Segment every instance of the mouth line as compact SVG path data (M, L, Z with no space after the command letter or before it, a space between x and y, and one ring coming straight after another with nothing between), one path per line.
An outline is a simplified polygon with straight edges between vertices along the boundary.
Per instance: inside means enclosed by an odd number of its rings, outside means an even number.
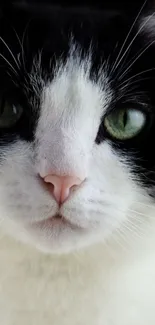
M57 214L51 217L49 217L43 220L35 222L34 224L33 222L33 225L38 226L42 228L46 227L51 228L53 228L57 226L65 226L71 228L73 230L78 230L82 229L81 227L74 223L73 223L66 218L62 215L61 214Z

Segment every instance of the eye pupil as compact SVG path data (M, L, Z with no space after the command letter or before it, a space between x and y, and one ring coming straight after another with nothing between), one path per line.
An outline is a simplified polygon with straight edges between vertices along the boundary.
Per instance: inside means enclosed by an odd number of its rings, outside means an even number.
M127 112L125 111L123 115L123 123L124 129L126 127L127 123L128 115L127 117Z

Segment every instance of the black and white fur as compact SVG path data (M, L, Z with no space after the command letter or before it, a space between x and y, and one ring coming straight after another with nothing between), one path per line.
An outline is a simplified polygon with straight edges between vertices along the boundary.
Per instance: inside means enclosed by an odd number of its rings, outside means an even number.
M0 91L15 107L22 106L23 112L17 124L10 128L0 129L0 301L0 324L10 325L155 325L155 319L155 161L154 149L155 131L155 25L154 10L152 2L122 3L118 1L103 1L103 4L91 3L55 3L51 0L43 2L21 1L2 4L0 20ZM148 124L140 135L127 141L117 141L110 136L105 129L103 121L106 114L121 107L137 108L145 112ZM38 175L44 176L51 172L60 175L75 175L86 180L72 194L60 208ZM48 218L59 214L69 222L51 226Z

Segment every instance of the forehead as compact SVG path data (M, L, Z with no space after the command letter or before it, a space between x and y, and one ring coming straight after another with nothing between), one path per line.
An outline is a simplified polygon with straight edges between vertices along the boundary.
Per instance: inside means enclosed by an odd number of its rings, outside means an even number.
M101 5L94 1L88 8L87 1L75 3L74 1L74 5L67 4L63 6L57 2L45 0L45 3L32 1L22 2L18 1L11 7L4 8L1 14L0 24L1 32L0 48L2 56L0 57L1 69L0 87L1 92L6 91L8 96L16 94L17 89L18 96L22 89L28 91L29 98L36 96L36 92L44 86L44 84L53 81L60 66L66 67L70 59L70 69L66 72L65 68L63 69L65 77L71 77L71 68L74 62L74 75L83 73L88 76L89 74L89 79L101 84L105 87L105 79L109 81L109 84L118 98L123 96L124 92L120 86L120 75L127 67L131 63L131 67L124 76L128 78L144 70L148 70L152 68L153 60L152 47L148 46L147 52L143 51L145 43L143 35L138 33L133 43L132 40L135 36L137 32L138 24L135 23L129 36L122 52L120 52L123 43L143 3L142 1L138 1L133 6L127 0L124 5L121 1L103 1ZM16 70L18 64L20 72L17 81L8 76L8 70L12 67ZM134 57L138 56L141 49L144 53L140 56L140 60L136 60L133 65ZM121 59L119 64L115 64L119 54ZM129 45L129 50L124 57L124 52ZM142 93L143 86L139 83ZM149 62L146 58L149 53ZM75 43L75 51L72 50L74 46ZM114 65L118 69L113 69ZM37 95L41 95L39 90Z
M65 7L48 4L33 5L29 3L24 5L16 5L7 9L1 19L1 34L10 44L15 53L19 50L19 45L11 27L13 26L21 41L29 63L34 55L39 49L43 49L43 53L46 60L44 60L44 65L51 55L58 57L63 56L64 58L68 51L70 38L74 37L77 43L86 51L90 47L90 43L99 47L94 49L100 51L100 54L106 58L109 54L109 52L113 52L116 42L120 41L124 36L127 30L130 25L135 13L129 16L127 12L124 8L118 8L121 6L106 6L101 10L96 8L78 7Z
M90 75L94 80L96 76L94 73L98 72L103 64L107 63L107 67L111 68L120 50L120 47L124 40L141 5L141 1L131 6L127 1L124 6L120 1L103 1L101 5L92 1L91 6L87 7L87 1L82 4L82 2L77 6L76 1L71 7L68 3L64 6L53 1L47 1L43 3L40 1L36 3L29 1L24 2L17 1L13 6L5 8L2 12L0 21L1 35L6 44L1 39L0 48L2 54L6 60L1 55L0 60L2 64L0 83L1 89L6 88L8 89L13 87L13 83L6 73L6 68L8 71L8 61L13 67L16 63L14 59L20 62L20 89L27 76L31 73L31 80L27 79L27 83L44 79L44 81L53 79L55 74L55 68L62 60L66 65L71 47L71 42L77 44L80 50L78 51L81 58L87 56L91 53L92 57L92 63ZM140 40L138 36L130 50L129 57L131 57L133 53L139 46ZM128 40L128 44L137 28L136 24ZM6 45L7 43L13 55L12 56ZM33 76L38 75L38 80L37 79ZM115 79L114 73L111 77Z
M107 108L111 101L112 93L106 73L106 69L102 68L102 72L97 78L99 82L93 82L90 77L92 61L91 53L84 58L81 58L79 50L74 43L71 43L68 57L65 63L61 62L55 70L53 80L44 84L41 99L41 117L43 130L48 120L54 125L61 124L61 128L64 127L70 128L71 127L86 131L86 127L89 125L90 130L93 126L94 122L97 116L97 127L100 122L104 110Z

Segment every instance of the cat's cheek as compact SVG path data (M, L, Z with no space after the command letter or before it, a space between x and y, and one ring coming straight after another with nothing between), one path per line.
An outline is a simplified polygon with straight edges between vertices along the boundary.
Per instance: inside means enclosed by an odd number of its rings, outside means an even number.
M72 193L69 199L64 203L60 209L51 194L47 191L38 178L35 166L35 159L32 159L33 155L33 147L23 142L18 142L5 152L5 158L1 162L0 202L1 228L20 240L29 242L45 251L75 249L75 247L82 247L108 238L129 219L133 219L133 214L132 210L139 209L133 205L135 201L141 201L141 188L136 185L129 167L125 159L123 160L112 148L109 143L105 142L100 145L95 145L90 160L90 171L86 182L84 182L81 188ZM48 224L48 220L58 212L64 216L72 226L70 227L68 223L62 225L56 224Z

